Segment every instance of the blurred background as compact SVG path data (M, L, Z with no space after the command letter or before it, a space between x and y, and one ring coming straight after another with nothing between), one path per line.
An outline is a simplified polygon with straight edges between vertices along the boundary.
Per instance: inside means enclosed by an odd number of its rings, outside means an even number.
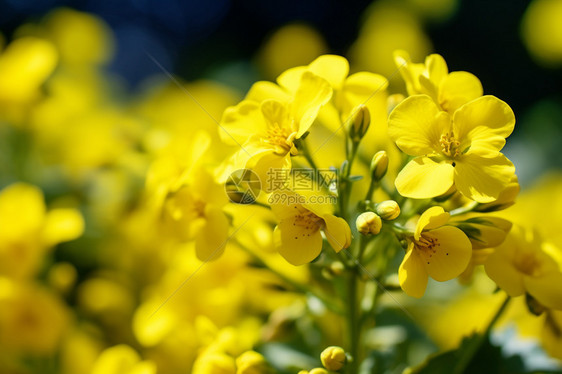
M96 15L106 22L114 35L113 56L106 65L107 70L122 77L132 90L152 75L161 73L160 69L147 55L152 55L165 69L188 81L203 78L217 80L245 92L253 82L259 79L271 79L288 67L307 64L322 52L340 54L350 58L353 70L368 70L397 79L391 53L396 47L408 50L416 62L430 52L442 53L451 70L465 70L473 73L483 82L485 93L497 96L510 104L516 113L518 124L506 153L515 162L523 187L545 170L562 167L562 153L557 151L562 141L562 115L560 91L562 84L562 25L558 21L562 14L562 4L555 0L515 1L509 0L483 1L433 0L369 1L365 0L341 1L328 0L242 1L220 0L210 1L150 0L97 1L79 0L1 0L0 30L9 40L22 24L37 21L56 7L68 7Z

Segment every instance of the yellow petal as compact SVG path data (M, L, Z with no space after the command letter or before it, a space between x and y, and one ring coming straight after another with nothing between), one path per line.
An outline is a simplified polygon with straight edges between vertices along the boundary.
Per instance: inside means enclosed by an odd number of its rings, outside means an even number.
M268 99L275 99L281 102L286 103L290 101L291 96L282 88L275 84L271 82L267 81L259 81L254 83L247 94L244 100L248 100L258 102L258 103Z
M302 74L300 85L295 94L294 100L292 104L292 112L293 116L298 122L299 126L297 136L298 139L308 130L314 121L322 105L326 104L331 99L332 93L332 89L326 80L310 72L307 71Z
M425 70L425 65L420 63L415 63L411 62L410 55L405 51L401 50L397 50L393 53L395 64L406 84L408 94L410 95L421 94L419 79L417 78L422 75Z
M419 255L411 243L407 252L399 268L399 273L398 271L400 285L404 292L410 296L420 298L424 295L428 280L428 277L426 269Z
M285 188L290 175L291 165L291 158L289 154L281 155L271 151L266 151L253 156L246 165L246 167L251 169L259 178L262 190L268 193Z
M456 187L465 197L481 203L487 203L495 200L499 195L509 184L515 172L515 167L503 154L499 153L494 157L482 157L470 153L463 156L456 163L454 178L454 182Z
M390 137L402 151L410 155L419 156L429 154L436 151L440 151L440 145L439 140L443 132L449 125L443 116L439 116L439 109L433 100L428 95L414 95L406 99L396 106L389 116L388 131Z
M538 277L526 276L523 277L523 283L529 294L531 294L535 299L548 308L560 310L562 309L562 273L557 271L553 271Z
M38 234L45 216L46 209L42 192L40 189L34 186L22 183L17 183L9 186L0 192L0 237L3 241L7 238L17 238L21 239Z
M197 234L195 240L195 244L196 254L199 260L204 261L210 261L215 260L221 256L225 249L228 239L229 223L227 218L221 209L213 206L206 208L205 213L206 222Z
M441 82L439 89L439 102L443 109L450 113L454 113L459 108L470 101L482 96L483 92L482 84L477 77L470 73L462 71L449 73Z
M502 289L507 292L510 296L514 297L519 296L525 293L525 289L523 281L523 276L513 265L509 258L504 255L500 250L496 249L496 251L489 255L484 265L485 270L488 276Z
M43 231L43 241L48 245L53 245L61 242L68 241L78 238L84 232L84 221L80 213L74 209L53 209L47 213L45 224Z
M477 250L487 248L496 247L500 245L505 239L512 226L511 222L505 219L497 217L481 216L469 218L470 219L459 220L455 226L459 227L469 238L472 244L473 249Z
M342 88L343 83L349 72L349 63L344 57L336 55L323 55L314 60L309 66L310 71L326 80L336 91Z
M320 254L322 247L322 237L319 228L314 228L308 229L305 227L295 224L295 218L291 217L280 221L274 232L275 244L278 251L288 262L296 266L308 263L315 259Z
M425 198L429 198L441 195L448 191L453 184L454 168L451 164L444 162L437 162L428 157L418 157L408 163L400 172L395 181L396 188L400 194L406 197L421 199Z
M380 75L368 72L360 72L352 75L346 79L341 92L337 97L337 105L341 112L341 117L345 120L350 116L353 109L360 104L370 104L379 99L384 99L385 105L384 104L385 118L386 116L386 101L388 82L386 78ZM370 113L373 117L377 113ZM373 107L369 105L370 111Z
M417 224L414 236L416 240L419 240L422 231L436 228L442 226L448 222L450 215L447 211L446 213L443 208L439 206L435 206L428 209L421 215Z
M328 241L334 250L338 252L345 248L349 247L350 243L351 235L351 231L349 226L343 218L328 214L328 215L323 216L326 226L324 230L325 235Z
M432 54L426 57L425 63L429 78L434 84L438 87L440 83L448 74L448 68L446 63L444 59L441 55L437 54Z
M276 80L279 85L285 89L289 92L294 94L298 90L301 80L302 76L304 72L310 70L305 66L294 67L289 69L285 71L281 74L279 76Z
M220 123L219 134L222 140L228 144L237 145L243 145L249 138L257 133L265 133L266 129L266 124L260 110L260 105L257 101L244 100L234 107L228 107L224 112Z
M460 148L463 152L469 147L469 153L487 154L487 153L501 150L505 144L505 138L511 134L514 128L515 122L515 117L513 111L506 103L495 97L487 95L476 99L464 105L455 112L453 118L453 126L454 134L461 143Z
M423 258L429 276L438 281L446 281L454 278L460 275L468 266L472 253L472 247L470 241L460 229L452 226L444 226L423 234L436 238L439 245L433 248L436 251L430 255L425 252L421 252L419 256Z
M262 102L260 106L261 111L269 129L279 127L290 127L291 123L287 109L286 105L276 100L269 99Z

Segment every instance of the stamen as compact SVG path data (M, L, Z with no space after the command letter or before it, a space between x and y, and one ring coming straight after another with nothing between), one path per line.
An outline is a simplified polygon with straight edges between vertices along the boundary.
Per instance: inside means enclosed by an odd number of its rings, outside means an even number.
M449 157L455 158L460 154L459 149L460 143L454 136L453 131L441 135L440 142L442 149L442 153Z
M290 153L295 156L298 152L294 145L294 141L297 133L288 128L284 126L281 126L277 123L269 126L266 133L262 138L261 141L269 146L274 149L275 153L283 155Z

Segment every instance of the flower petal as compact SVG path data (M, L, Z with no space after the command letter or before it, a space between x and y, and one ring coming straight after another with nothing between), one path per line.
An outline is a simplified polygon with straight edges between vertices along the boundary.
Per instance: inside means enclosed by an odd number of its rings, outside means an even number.
M257 133L265 132L266 128L266 124L260 110L260 105L257 101L244 100L235 106L226 108L223 114L220 124L219 135L224 142L234 145L242 145L249 138Z
M454 182L457 189L466 197L480 203L487 203L495 200L499 195L509 184L515 172L515 167L503 154L499 153L494 157L481 157L475 154L470 153L465 155L456 162L454 177Z
M420 257L422 257L428 273L432 278L438 281L446 281L454 278L461 274L468 266L472 253L472 247L470 241L460 229L452 226L444 226L423 234L437 239L438 245L434 248L435 252L430 255L424 252L420 252Z
M454 113L459 108L463 105L483 95L483 90L481 82L477 77L470 73L462 71L449 73L441 82L439 89L439 102L443 109L450 113Z
M349 72L349 63L344 57L336 55L323 55L314 60L309 66L310 71L326 80L335 90L340 90Z
M345 248L349 247L351 240L351 231L349 226L343 218L342 218L330 214L323 216L326 226L324 230L325 235L328 241L334 250L338 252Z
M250 168L259 178L262 190L268 193L277 190L285 188L286 183L289 178L292 162L289 154L281 155L271 151L272 152L262 152L252 157L246 165L246 168Z
M553 271L539 277L525 276L523 278L523 283L529 294L530 294L543 305L551 309L562 309L562 273L557 271Z
M295 95L292 105L292 112L293 116L298 122L299 126L297 136L298 139L308 130L314 121L322 105L326 104L331 99L332 93L332 89L326 80L306 70L302 75L300 85Z
M489 255L484 265L485 270L488 276L502 289L507 292L510 296L514 297L519 296L525 293L525 289L523 281L523 275L514 267L512 262L503 252L499 247L495 252ZM506 243L504 242L503 246L505 247Z
M404 292L410 296L420 298L424 295L428 280L427 272L420 256L414 248L413 243L411 243L398 271L400 285Z
M290 263L297 266L308 263L315 259L320 253L322 249L322 237L319 229L314 230L308 230L304 227L295 224L295 217L291 217L280 221L274 231L275 245L280 254Z
M272 82L266 81L259 81L254 83L247 94L244 100L249 100L257 102L261 102L268 99L274 99L284 103L290 102L291 97L283 88L279 86Z
M484 154L501 150L505 144L505 138L511 134L514 128L515 122L515 117L511 108L504 102L493 96L487 95L476 99L464 105L455 112L453 118L453 126L454 134L461 143L460 148L463 151L469 147L469 152L472 153Z
M400 194L407 197L420 199L425 198L429 198L441 195L448 191L453 184L454 168L451 164L444 162L437 162L428 157L418 157L408 163L400 172L395 181L396 188Z
M341 111L341 116L345 121L350 116L352 111L357 105L367 103L372 117L376 116L376 111L382 111L386 120L387 115L386 108L388 80L384 77L380 75L368 72L361 72L351 75L346 79L341 92L336 98L338 107ZM384 105L376 104L382 101Z
M450 217L449 213L444 211L442 207L438 206L434 206L426 210L420 217L417 224L414 236L416 240L419 240L422 230L428 230L440 227L447 223Z
M439 109L433 100L428 95L414 95L406 99L396 106L389 116L388 131L390 137L402 151L410 155L419 156L429 154L440 150L440 145L439 140L444 129L449 126L447 118L439 115Z
M72 209L64 209L54 209L49 211L46 216L45 223L42 234L44 242L48 245L53 245L58 243L72 240L78 238L84 232L84 220L78 210Z

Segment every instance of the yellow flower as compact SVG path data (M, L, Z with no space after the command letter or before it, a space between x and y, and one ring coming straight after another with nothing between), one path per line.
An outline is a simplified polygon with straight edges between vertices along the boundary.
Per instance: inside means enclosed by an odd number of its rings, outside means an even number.
M55 69L58 57L56 49L50 42L32 37L25 37L16 40L9 44L0 56L0 101L17 102L29 101L39 94L38 88Z
M333 215L329 205L320 203L313 203L305 200L304 196L287 192L274 194L270 200L272 210L279 220L274 232L276 248L287 261L294 265L300 265L311 262L321 253L323 241L321 231L323 231L327 240L337 253L351 244L351 229L344 219Z
M195 240L195 247L198 258L204 262L218 258L223 252L228 234L229 224L226 216L222 209L228 202L223 186L217 183L209 172L200 165L206 151L210 144L210 140L207 134L202 131L194 134L189 142L185 143L182 149L174 148L154 161L147 174L147 184L146 188L149 196L149 203L163 224L163 231L170 230L169 235L182 241Z
M396 187L403 196L414 198L430 198L444 194L453 186L466 197L481 203L492 202L509 185L514 175L515 167L500 151L505 143L505 139L513 131L515 120L512 110L506 103L493 96L484 96L464 105L456 111L451 119L448 113L441 111L428 95L414 95L405 100L394 109L389 118L389 135L403 152L416 157L402 169L395 181Z
M562 291L560 287L562 283L562 276L561 267L549 253L552 249L534 231L527 231L518 226L514 226L507 238L488 258L484 265L487 274L493 280L512 297L528 294L545 307L555 309L562 309Z
M225 110L221 123L223 140L229 143L239 145L240 149L233 157L234 170L244 168L250 168L257 174L260 179L263 189L269 192L275 189L269 182L271 177L275 179L274 170L290 170L292 165L291 156L298 155L298 150L294 142L299 139L307 132L314 121L321 107L331 99L332 91L329 85L325 80L310 72L305 72L301 77L298 87L292 95L273 83L265 82L257 82L248 94L247 98L235 107L230 107ZM261 94L255 92L264 90L268 93L270 98L263 100Z
M460 107L466 103L483 95L483 88L478 78L472 74L464 71L458 71L449 73L447 65L443 57L437 54L432 54L426 57L424 64L411 62L409 54L403 50L399 50L394 53L395 62L406 84L407 90L409 95L423 94L430 96L441 109L451 114Z
M21 183L17 183L9 186L0 192L0 274L18 278L31 276L38 270L48 249L61 242L72 240L80 236L84 229L84 222L78 210L62 208L47 210L41 190L34 186Z
M236 358L236 363L237 369L236 374L272 374L273 370L267 362L264 356L257 352L253 351L247 351L242 354Z
M541 335L541 339L543 347L549 354L558 359L562 361L562 311L554 310L549 310L546 314L544 325Z
M408 238L408 245L407 252L399 268L399 280L402 288L409 296L422 297L426 288L429 276L438 281L445 281L455 278L465 270L470 260L472 249L470 241L460 229L452 226L443 226L449 221L449 213L444 212L443 208L437 206L428 209L420 217L415 229L414 235Z
M124 344L120 344L104 350L96 361L92 370L91 374L156 374L156 366L154 362L147 360L143 362L137 352L129 346Z

